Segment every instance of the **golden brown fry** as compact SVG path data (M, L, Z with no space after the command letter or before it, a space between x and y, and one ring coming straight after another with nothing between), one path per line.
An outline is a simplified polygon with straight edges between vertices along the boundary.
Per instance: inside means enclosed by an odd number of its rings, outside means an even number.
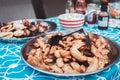
M79 73L80 71L80 65L76 62L71 62L70 64L74 70L78 71Z
M55 65L51 65L50 67L54 72L59 73L63 73L62 69Z
M81 65L80 68L80 72L82 73L86 72L86 67L83 65Z
M78 49L84 45L85 45L85 43L79 40L77 41L76 41L70 49L71 55L76 59L81 62L86 61L87 61L87 56L83 55Z
M98 59L95 57L91 58L88 58L89 67L88 67L86 72L88 72L95 71L99 69Z
M93 45L91 45L91 51L94 55L95 56L101 58L103 58L103 56L97 48Z
M96 36L91 33L89 33L91 41L91 46L89 50L87 49L86 51L86 43L84 42L85 36L86 35L80 34L75 34L68 36L64 37L59 43L60 45L56 45L51 47L49 44L44 42L44 38L41 37L36 39L36 42L33 43L35 49L31 49L29 53L28 52L28 57L27 59L28 63L29 63L40 68L41 69L46 70L51 72L60 73L69 74L73 74L89 72L95 71L99 69L101 69L105 67L105 65L109 63L109 59L108 55L110 52L110 50L107 41L102 37ZM87 55L87 53L93 54L91 55ZM52 35L50 36L58 35L58 32L57 34ZM88 64L87 66L85 65L86 63ZM61 45L63 46L61 48L60 44Z
M59 67L63 67L64 65L64 63L62 58L58 58L56 61L56 65Z
M14 31L13 35L16 37L19 37L24 35L24 31L22 30L16 30L18 31Z

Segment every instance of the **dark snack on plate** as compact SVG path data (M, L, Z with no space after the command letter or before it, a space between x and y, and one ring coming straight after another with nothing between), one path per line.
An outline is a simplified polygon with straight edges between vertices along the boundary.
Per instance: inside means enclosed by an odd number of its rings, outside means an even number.
M39 33L43 33L44 31L48 30L49 26L48 28L48 24L47 26L43 21L38 20L38 21L35 25L35 22L31 22L26 20L25 18L23 21L22 19L22 23L18 23L10 22L5 24L1 24L0 31L0 37L3 38L17 38L28 37L35 36Z
M88 50L85 40L87 40L84 38L86 38L84 34L81 33L81 34L76 33L65 37L60 40L58 45L52 46L49 43L48 45L48 41L51 37L52 36L56 34L52 34L46 35L47 39L45 42L43 37L37 37L33 43L31 44L32 46L32 48L30 48L29 52L28 52L23 56L26 56L26 61L30 64L40 69L45 70L50 72L59 73L69 74L84 73L89 72L96 71L103 68L108 64L109 64L109 58L108 54L110 53L110 48L108 43L104 37L95 35L91 33L89 33L91 41L90 49Z

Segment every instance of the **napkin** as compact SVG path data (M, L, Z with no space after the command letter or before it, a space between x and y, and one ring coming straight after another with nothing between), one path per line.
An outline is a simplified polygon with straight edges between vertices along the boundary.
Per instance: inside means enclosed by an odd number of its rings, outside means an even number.
M109 27L116 28L120 28L120 19L109 19Z

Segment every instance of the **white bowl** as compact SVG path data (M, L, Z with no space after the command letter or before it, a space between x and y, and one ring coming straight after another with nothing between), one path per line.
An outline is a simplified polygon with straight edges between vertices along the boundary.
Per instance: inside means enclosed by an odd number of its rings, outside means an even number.
M86 17L82 14L74 13L64 13L66 14L62 14L58 16L59 20L59 21L63 27L71 28L75 28L83 26L85 18Z

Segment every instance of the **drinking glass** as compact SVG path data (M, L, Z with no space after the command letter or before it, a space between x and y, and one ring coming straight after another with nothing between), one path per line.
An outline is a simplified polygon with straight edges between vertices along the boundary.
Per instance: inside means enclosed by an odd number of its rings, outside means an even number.
M95 11L86 16L86 21L88 24L91 32L93 25L94 27L94 23L95 25L97 21L97 5L94 3L91 3L87 4L87 13L93 10Z

